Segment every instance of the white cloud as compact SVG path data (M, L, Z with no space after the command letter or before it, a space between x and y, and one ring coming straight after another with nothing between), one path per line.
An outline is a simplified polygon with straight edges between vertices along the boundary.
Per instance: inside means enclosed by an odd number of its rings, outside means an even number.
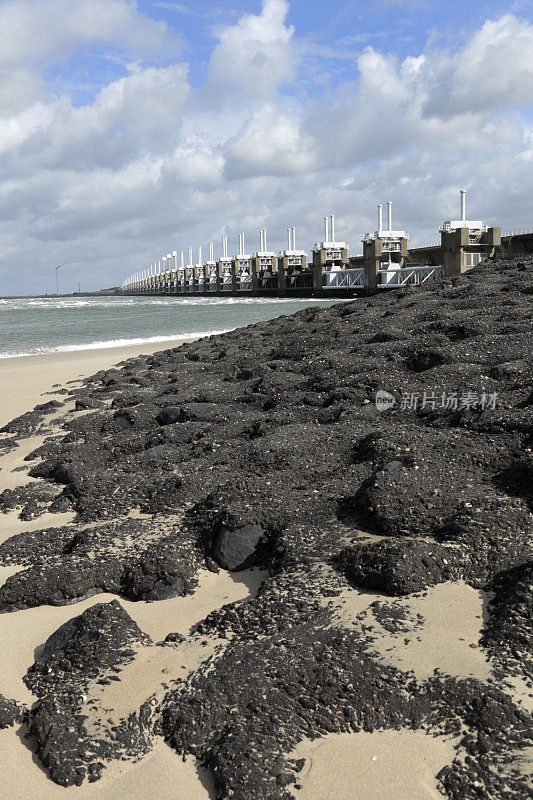
M51 122L53 118L53 107L45 105L41 103L35 103L19 113L3 119L0 117L0 154L5 153L12 153L38 131L47 127Z
M315 146L312 137L303 131L297 111L291 113L266 102L261 109L257 110L236 135L228 140L224 148L224 155L226 163L225 173L228 178L235 179L250 177L258 174L262 175L285 176L305 173L313 170L315 166Z
M43 92L42 80L29 69L22 67L15 67L4 70L0 69L0 118L5 114L14 114L27 110L30 105L42 98Z
M525 113L532 96L533 26L511 14L482 24L456 52L428 47L403 59L374 47L357 52L350 81L336 86L334 74L325 76L323 95L306 96L309 64L299 58L306 48L286 21L288 5L284 0L265 0L260 14L247 15L218 31L204 84L192 88L186 64L149 58L149 50L175 54L179 45L171 30L142 16L134 3L123 0L21 0L0 4L0 60L8 77L0 85L0 293L49 289L51 263L83 261L84 286L110 285L165 252L246 230L248 243L254 242L257 229L267 226L272 247L282 246L287 225L296 225L300 245L309 245L321 236L321 217L335 211L339 233L357 253L361 234L375 227L375 203L392 199L399 226L426 240L435 238L437 227L456 207L458 185L467 185L473 215L514 228L531 224L533 129ZM112 57L120 59L122 76L104 81L91 100L78 107L65 90L58 96L48 83L46 67L95 47L113 48Z
M201 16L201 13L195 9L182 3L178 2L165 2L155 2L152 4L154 7L161 8L183 14L194 16Z
M294 29L285 25L285 19L290 6L286 0L264 0L261 15L244 15L235 26L228 26L219 32L219 41L212 54L209 67L211 79L214 83L224 85L234 92L240 89L250 96L262 100L275 92L280 85L288 81L293 77L295 66L295 49L292 45Z
M470 37L465 47L455 54L444 53L436 54L426 62L422 75L430 91L425 107L425 113L443 117L473 112L493 111L512 106L531 102L533 95L533 26L511 14L507 14L496 20L489 20Z
M129 0L9 0L0 6L0 69L39 62L56 62L85 46L97 43L112 43L140 53L153 53L162 47L171 48L176 54L177 40L169 31L165 23L153 20L139 13L136 2Z
M35 148L37 161L44 166L59 168L67 166L86 168L100 166L115 167L147 154L156 155L173 150L176 144L184 107L189 91L186 68L182 64L159 69L151 67L118 80L105 87L90 105L74 108L61 104L51 126L27 145Z

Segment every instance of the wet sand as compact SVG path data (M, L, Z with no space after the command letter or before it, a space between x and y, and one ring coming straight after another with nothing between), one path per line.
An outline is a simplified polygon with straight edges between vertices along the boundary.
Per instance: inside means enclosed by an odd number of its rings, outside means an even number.
M50 395L42 397L42 393L52 391L55 384L60 384L59 388L63 387L67 382L89 376L102 369L107 369L123 360L140 355L146 355L175 347L187 341L194 341L194 336L167 342L109 348L27 357L0 359L0 428L15 417L32 409L37 404L54 398Z

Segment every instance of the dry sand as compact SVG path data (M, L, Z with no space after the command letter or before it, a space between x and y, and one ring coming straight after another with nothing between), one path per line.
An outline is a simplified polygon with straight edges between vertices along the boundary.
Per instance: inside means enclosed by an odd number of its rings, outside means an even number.
M0 732L0 796L5 800L95 800L172 800L179 798L185 800L208 800L215 797L210 776L203 770L197 768L192 758L182 761L161 739L157 739L153 751L138 763L111 764L104 772L102 779L95 783L86 783L80 787L63 788L50 781L26 742L12 728Z
M19 519L16 511L9 514L0 514L0 544L12 536L25 532L40 530L51 527L60 527L68 524L74 519L75 514L69 512L49 514L45 514L35 519L27 521L23 521ZM1 491L7 487L1 487Z
M189 800L203 800L210 797L208 776L198 773L192 759L184 763L159 741L153 752L137 764L111 764L105 771L103 779L96 784L65 790L49 781L38 760L32 754L30 744L23 741L21 731L14 727L0 733L0 797L21 800L58 798L68 791L73 799L97 798L119 800L150 796L154 800L165 800L173 796L171 789L179 786L183 797ZM90 726L100 721L99 735L105 735L107 716L117 720L136 710L153 693L160 691L162 683L185 677L214 651L214 643L204 648L205 637L196 637L184 649L143 647L134 659L120 674L121 681L101 688L97 697L98 711L93 713ZM223 571L217 574L205 570L200 573L200 583L194 595L155 603L135 602L120 599L121 604L142 629L157 642L171 632L188 634L192 626L216 608L245 598L256 591L265 574L258 570L249 570L233 575ZM36 700L21 680L46 638L61 625L96 602L110 602L115 595L101 594L71 606L54 607L46 606L10 614L0 615L0 639L3 643L4 657L0 674L0 694L30 704Z
M454 739L435 738L420 731L377 731L373 733L331 734L313 741L303 740L291 754L292 758L306 758L306 763L300 775L301 790L294 790L294 797L300 800L442 800L442 795L437 788L436 774L454 759Z
M259 570L247 570L233 575L223 571L217 574L204 571L200 574L200 584L193 596L154 603L132 603L122 600L122 605L145 632L149 632L155 645L138 647L134 659L120 670L118 676L120 680L103 685L93 681L87 692L88 700L81 712L89 717L85 727L91 728L100 736L112 737L111 728L118 720L125 719L133 712L137 711L148 696L162 699L170 683L177 680L182 681L214 655L220 655L230 641L215 637L195 634L176 647L157 647L154 642L161 641L170 631L188 635L192 627L209 613L227 603L234 603L256 592L266 573Z
M214 796L209 776L197 769L192 758L184 762L159 739L149 756L136 764L110 764L100 782L76 788L63 789L50 781L20 729L16 726L0 732L0 797L12 800L55 800L62 797L96 800L120 800L149 797L153 800L165 800L176 795L177 786L181 796L196 800L206 800ZM15 417L54 397L45 393L114 365L128 358L169 348L190 340L181 339L163 343L42 356L0 360L0 427ZM193 596L154 603L134 603L120 599L121 603L144 631L157 641L171 631L187 633L194 624L224 603L237 601L256 591L263 575L258 571L247 571L234 577L223 571L218 575L205 571L200 575L200 585ZM21 680L46 638L66 621L95 603L113 600L114 595L102 594L72 606L38 608L0 616L0 639L2 643L2 662L0 672L0 694L30 704L36 700ZM43 436L21 441L20 446L0 458L0 491L28 482L26 455L41 444ZM132 668L124 685L130 693L128 701L121 700L126 711L138 698L158 688L162 678L172 679L176 676L155 671L160 667L147 658L144 669ZM73 514L47 514L25 523L14 514L0 515L0 542L20 532L65 525L72 521ZM192 667L208 655L198 641L194 647L189 647L188 659ZM0 568L0 584L21 569L19 565ZM158 648L162 653L175 655L173 648ZM148 654L156 648L146 648ZM54 413L46 421L53 421Z
M485 593L474 589L462 581L441 584L431 587L425 592L401 598L381 597L375 593L367 593L349 589L327 604L334 609L335 617L339 625L348 627L360 623L373 626L373 630L367 633L374 639L371 649L380 660L405 672L411 672L420 682L429 679L437 669L444 674L463 677L474 677L483 681L490 677L490 665L479 643L488 598ZM390 607L402 612L405 618L398 633L392 633L381 625L370 606L379 599Z
M148 633L154 642L163 640L168 632L188 633L191 627L212 611L227 603L235 602L254 593L263 576L260 571L246 571L233 575L224 571L215 574L205 570L200 573L200 584L193 595L159 602L134 602L119 598L122 606L144 632ZM109 602L117 597L110 594L99 594L73 605L61 606L42 606L0 616L0 640L3 644L3 656L0 674L0 694L25 703L33 703L35 698L22 681L22 677L34 660L36 651L56 629L73 617L79 615L87 608L98 602ZM152 690L148 690L141 701L147 698Z

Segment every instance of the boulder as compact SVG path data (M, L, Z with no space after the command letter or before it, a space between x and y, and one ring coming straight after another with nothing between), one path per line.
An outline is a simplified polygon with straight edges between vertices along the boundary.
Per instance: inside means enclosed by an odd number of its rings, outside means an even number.
M163 641L158 643L159 646L176 646L181 644L186 640L186 636L176 632L172 632L167 634L167 635Z
M241 369L237 376L238 380L246 380L251 379L255 377L260 374L261 370L261 365L250 365L252 366L247 366Z
M146 596L145 600L164 600L179 596L185 595L185 583L183 577L177 577L170 585L164 580L159 580Z
M25 676L24 681L33 692L41 697L60 687L62 691L68 687L76 690L101 675L112 667L128 663L135 654L135 647L151 644L150 636L142 632L118 601L114 600L109 603L99 603L85 610L82 614L67 621L47 639L40 654Z
M74 617L64 623L55 631L50 635L44 644L40 656L41 659L46 660L50 659L54 654L64 649L78 630L79 617Z
M63 513L68 511L71 507L72 503L70 499L65 495L61 494L56 500L54 500L50 507L51 512Z
M449 361L442 353L436 350L418 350L407 357L404 365L410 370L417 373L423 372L432 369Z
M56 482L59 483L68 485L71 481L70 466L65 463L60 463L55 469L53 473L53 477Z
M81 395L76 398L75 403L75 411L81 411L88 410L97 409L102 407L102 403L95 399L87 395Z
M221 567L230 571L239 571L247 568L254 563L256 549L264 533L262 526L255 524L251 524L235 530L229 530L223 527L220 532L214 550L214 558Z
M358 544L341 552L339 560L349 581L356 586L399 596L421 591L429 586L449 580L457 580L463 577L465 565L461 553L452 547L413 540L394 541L386 540L365 544Z
M220 359L237 355L239 353L239 349L234 346L230 346L224 350L220 352L218 358Z
M369 343L384 343L396 340L403 337L402 333L393 329L387 330L381 329L373 336L369 339Z
M156 420L162 425L166 425L176 423L182 423L187 419L184 411L181 407L175 406L167 406L161 410Z

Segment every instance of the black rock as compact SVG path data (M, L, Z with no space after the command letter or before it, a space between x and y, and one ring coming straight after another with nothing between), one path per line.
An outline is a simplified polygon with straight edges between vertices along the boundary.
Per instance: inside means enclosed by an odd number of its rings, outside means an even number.
M369 589L379 590L392 595L401 595L417 592L431 585L452 579L458 579L463 573L461 555L453 548L442 545L413 541L388 541L359 544L344 551L338 557L348 579L358 586Z
M135 417L133 412L128 408L124 409L120 409L115 412L113 419L113 426L116 431L129 431L135 424Z
M239 353L239 349L235 346L231 346L223 350L219 353L219 359L220 359L237 355Z
M72 504L70 498L65 495L61 495L50 505L50 511L55 512L63 513L69 510Z
M43 646L40 657L45 660L49 659L53 654L64 649L68 643L76 633L78 629L79 617L74 617L63 624L53 633L48 638Z
M58 606L74 605L100 593L103 591L101 587L91 587L81 595L77 595L73 597L65 596L62 591L58 590L50 595L49 601L51 605Z
M1 695L0 696L0 730L10 727L16 722L21 722L25 712L25 708L15 701L8 699Z
M185 581L180 577L178 577L170 584L163 580L158 581L150 592L146 596L145 600L164 600L185 595L186 593Z
M186 637L176 632L171 632L164 638L164 643L169 644L179 644L183 643L186 639Z
M380 330L375 335L370 338L369 343L382 343L392 341L398 338L392 331Z
M443 364L447 360L443 353L433 350L426 351L418 351L409 356L406 360L406 367L415 372L421 372L426 371Z
M337 350L343 350L356 349L360 346L359 337L350 337L346 339L339 341L334 344L334 348Z
M33 705L29 715L29 731L35 740L37 753L53 781L63 786L80 785L86 776L90 781L98 779L105 764L114 759L138 758L150 749L152 733L151 710L146 703L124 720L117 719L109 736L102 730L99 734L100 722L93 728L86 726L87 714L83 712L90 684L109 685L125 665L134 659L138 650L151 644L150 638L142 632L117 601L106 604L96 604L62 626L47 640L42 651L24 678L26 684L40 699Z
M53 473L53 477L56 482L68 485L71 481L70 465L66 463L60 463L55 469Z
M400 637L407 624L391 608L367 609L340 624L331 605L349 584L393 595L409 594L441 581L462 579L475 588L492 592L482 641L498 681L532 675L527 653L531 638L530 557L532 494L531 444L533 393L531 382L533 256L498 257L494 261L433 287L414 287L348 302L319 313L314 308L196 342L193 346L132 359L88 379L71 397L89 396L102 404L94 413L73 415L48 406L24 416L8 427L11 438L49 432L43 425L52 412L64 429L27 456L34 482L0 494L0 510L31 520L69 499L77 520L65 527L19 533L0 545L1 564L23 566L0 586L0 612L77 599L98 588L138 602L176 588L194 592L199 569L240 568L256 562L269 571L257 594L233 604L228 598L196 626L192 635L224 639L206 666L176 684L169 682L166 696L132 720L118 721L105 741L87 720L83 686L106 686L142 643L127 621L99 611L47 658L27 677L40 699L28 714L38 753L52 778L65 785L97 778L109 759L143 751L154 725L181 755L191 754L213 772L219 798L284 800L297 763L286 756L300 740L330 732L409 728L462 736L456 758L440 772L435 785L451 799L522 800L528 793L513 759L529 743L526 713L491 683L436 675L424 682L375 658L376 619ZM398 400L387 414L380 414L373 400L381 388ZM158 417L166 407L180 410L188 424L164 424ZM497 395L497 404L460 402L482 393ZM367 542L361 531L380 537Z
M131 647L150 643L150 638L140 630L118 601L115 600L107 604L96 604L64 624L47 639L41 653L29 670L24 680L34 693L43 696L59 684L64 685L68 683L78 687L89 680L98 676L101 671L117 664L128 663L134 653Z
M246 380L251 379L257 376L261 371L261 365L254 365L245 367L237 374L237 378L241 380Z
M247 568L254 563L257 546L264 535L264 531L259 524L245 526L235 530L221 529L214 550L214 558L221 567L230 571L239 571Z
M76 398L75 403L75 411L81 411L99 408L103 404L94 398L88 395L81 395Z
M175 423L183 423L187 419L185 411L181 407L175 406L167 406L159 413L157 420L160 425L167 425Z

